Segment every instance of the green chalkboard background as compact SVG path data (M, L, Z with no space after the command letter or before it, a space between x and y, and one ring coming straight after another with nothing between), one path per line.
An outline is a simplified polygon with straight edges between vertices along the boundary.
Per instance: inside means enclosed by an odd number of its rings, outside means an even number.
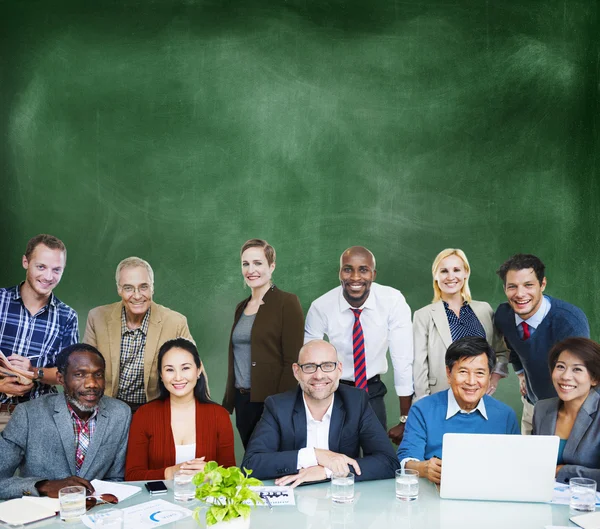
M497 305L504 297L495 269L507 256L520 251L536 253L547 263L548 292L584 308L590 320L593 338L600 338L599 80L600 26L597 0L445 1L356 0L222 1L181 0L59 1L0 1L0 132L2 201L0 223L3 257L0 285L13 285L25 277L19 263L27 238L43 231L62 237L69 250L68 267L56 294L79 312L82 331L89 308L117 300L113 277L117 261L132 254L148 259L156 271L156 301L186 314L210 374L214 397L222 397L226 365L226 348L235 304L246 295L239 268L238 247L249 237L267 238L278 250L276 281L281 288L298 294L306 311L314 298L337 284L337 260L342 250L353 244L367 245L376 255L380 282L401 289L414 310L431 301L430 263L438 251L447 246L463 247L471 261L474 297ZM496 394L520 410L514 374ZM397 418L397 400L390 393L388 403L390 422Z

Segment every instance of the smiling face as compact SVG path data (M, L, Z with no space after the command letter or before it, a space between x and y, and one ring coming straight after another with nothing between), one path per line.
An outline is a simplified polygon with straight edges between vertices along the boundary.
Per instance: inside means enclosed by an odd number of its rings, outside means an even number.
M543 297L543 292L546 286L546 277L540 283L533 269L532 268L517 270L509 270L506 275L506 280L504 290L510 305L516 314L520 316L523 320L527 320L537 312L541 305Z
M57 381L64 386L64 394L69 403L71 404L78 415L89 415L97 406L104 393L105 385L105 372L104 365L100 357L96 354L85 351L77 351L72 353L69 357L65 375L57 373Z
M38 244L29 257L23 256L22 261L23 268L26 270L26 279L24 287L35 293L39 297L49 297L53 289L57 286L61 279L66 263L66 255L64 251L57 249L52 249L43 244Z
M444 259L439 263L435 277L438 286L442 294L442 299L450 298L461 292L469 275L465 268L465 264L459 256L455 255L450 255Z
M127 315L137 317L146 313L149 309L151 304L153 292L153 286L148 272L146 268L142 266L124 267L119 273L118 292L123 301Z
M172 399L186 400L190 400L194 398L194 389L201 373L201 369L197 367L193 356L190 352L180 348L174 347L165 353L162 359L162 363L160 373L161 378L165 387L170 394Z
M363 305L369 296L371 285L376 277L375 263L372 254L366 249L359 247L354 247L344 252L341 257L340 262L340 269L339 276L343 290L343 295L347 302L353 307L357 308Z
M270 285L272 274L275 268L275 262L269 264L264 252L263 248L257 247L250 247L243 252L241 259L242 274L246 283L250 288L255 289Z
M552 381L559 397L564 402L578 402L582 405L592 388L598 384L597 380L593 379L584 363L577 355L566 350L560 353L555 366L552 372Z
M490 373L487 354L483 353L477 356L465 357L461 358L453 365L452 369L446 368L448 381L457 402L462 410L469 411L476 407L488 388L490 380Z
M338 360L335 348L325 341L320 340L316 340L306 344L300 351L298 362L293 364L294 375L305 395L306 401L321 401L332 398L333 393L337 390L342 372L342 364ZM325 362L338 362L335 370L327 373L318 368L314 373L310 374L304 373L298 364L321 364Z

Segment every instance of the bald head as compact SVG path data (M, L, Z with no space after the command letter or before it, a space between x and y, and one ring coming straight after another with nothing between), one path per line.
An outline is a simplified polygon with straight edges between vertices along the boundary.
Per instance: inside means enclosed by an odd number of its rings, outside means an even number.
M299 351L298 360L298 364L302 364L306 363L306 358L315 356L315 355L328 357L328 359L322 361L337 361L337 351L332 344L324 340L312 340L304 345Z
M375 257L371 251L364 247L360 246L352 246L344 251L340 257L340 269L342 268L345 258L350 258L355 255L371 261L372 268L375 272L376 268L376 261Z
M298 362L293 364L294 375L302 390L309 408L314 404L318 402L325 406L329 405L334 393L338 387L342 372L342 364L338 361L337 352L334 346L323 340L313 340L304 345L299 352Z
M365 302L369 296L371 285L376 278L375 259L374 255L366 248L359 246L353 246L343 252L340 259L340 269L339 276L341 283L344 297L351 307L360 308Z

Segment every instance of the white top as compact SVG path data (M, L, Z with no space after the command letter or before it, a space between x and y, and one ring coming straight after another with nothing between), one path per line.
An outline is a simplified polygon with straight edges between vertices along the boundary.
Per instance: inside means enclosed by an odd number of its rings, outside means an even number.
M314 450L315 448L328 450L329 446L328 442L333 403L335 399L335 395L322 420L318 421L314 419L306 403L304 392L302 396L306 414L307 432L307 446L298 451L297 468L298 469L319 465ZM326 476L330 477L331 472L326 468Z
M175 445L176 455L176 459L175 464L181 464L181 463L195 459L196 445L194 442L194 444L180 445Z
M365 343L367 378L387 372L388 366L386 354L389 348L394 372L394 383L397 396L410 396L414 393L412 367L414 355L411 310L401 292L393 288L372 283L369 296L362 307L363 311L360 317ZM353 349L352 332L355 318L350 305L343 296L342 287L338 286L313 302L306 317L304 342L322 338L326 335L328 339L336 348L343 367L342 380L354 381Z

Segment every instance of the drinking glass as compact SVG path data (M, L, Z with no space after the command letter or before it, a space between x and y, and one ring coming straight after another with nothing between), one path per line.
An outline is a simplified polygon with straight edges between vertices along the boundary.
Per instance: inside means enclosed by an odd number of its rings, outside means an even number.
M59 490L60 519L66 522L74 522L79 521L86 511L86 489L82 486L72 486L68 487L65 487Z
M349 472L350 473L333 473L331 477L331 491L332 501L336 503L349 503L354 501L354 474Z
M590 512L595 510L596 496L596 481L591 479L578 477L569 479L570 495L570 509L572 513L585 512Z
M418 499L419 489L419 474L417 470L400 469L395 471L395 482L396 498L402 501L413 501Z
M195 499L195 490L196 488L192 481L195 474L188 471L177 471L174 476L174 499L177 501L184 501L182 502L190 501Z

